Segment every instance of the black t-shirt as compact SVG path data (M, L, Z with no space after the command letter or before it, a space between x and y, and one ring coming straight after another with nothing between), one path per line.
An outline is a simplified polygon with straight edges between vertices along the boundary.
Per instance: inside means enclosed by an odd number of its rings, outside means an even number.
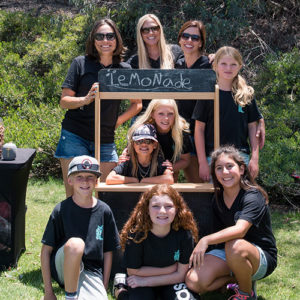
M159 267L160 268L170 266L177 262L183 264L187 264L194 247L194 241L190 232L180 228L178 231L171 229L167 236L161 238L156 236L151 232L150 230L146 239L140 243L136 243L131 240L128 240L125 249L123 260L124 267L127 268L137 269L143 266Z
M219 99L220 105L220 145L228 144L233 145L238 149L248 154L250 153L250 148L248 142L248 123L256 121L262 118L254 98L251 103L243 108L236 104L233 98L231 91L226 91L220 90L220 95ZM198 101L195 107L193 115L193 119L200 121L205 123L205 147L207 157L214 149L214 110L213 101L209 100L205 100L201 101Z
M173 57L174 64L183 54L182 50L181 49L178 45L172 44L168 46L170 46ZM132 68L133 69L139 69L138 55L136 54L132 55L127 61L127 62ZM149 62L152 69L160 69L160 57L156 60L154 60L149 57ZM143 99L142 102L143 106L142 110L139 114L143 113L147 108L151 100L149 100Z
M130 65L123 62L119 64L113 64L106 67L97 61L93 60L86 56L79 56L74 59L69 69L64 83L62 84L62 88L68 88L75 92L75 97L82 97L87 95L93 83L98 82L98 72L102 69L119 69L117 68L126 69L131 69ZM62 128L71 132L87 140L94 141L95 113L95 103L93 102L80 108L67 110L65 117L62 123ZM114 143L114 135L115 127L119 112L120 100L103 100L101 103L101 143Z
M117 174L128 177L134 177L132 174L132 164L131 159L120 164L113 169ZM150 174L150 171L151 165L147 166L149 167L143 167L142 165L138 164L138 168L137 177L140 182L143 178L148 178ZM163 157L158 156L157 172L155 176L158 176L163 175L164 171L165 173L166 167L162 165L163 161Z
M261 193L261 192L256 189L250 189L246 191L241 189L238 195L234 201L230 209L226 207L222 194L218 202L214 197L213 203L214 221L215 232L231 226L234 226L239 219L245 220L251 223L252 225L244 237L245 240L258 246L265 252L268 264L267 276L268 275L273 272L277 265L277 251L275 238L272 232L271 221L268 205L265 203L265 199Z
M191 135L194 136L194 131L195 121L192 117L195 106L198 100L177 100L177 102L179 114L189 122L190 126ZM207 56L200 56L195 62L189 69L211 69L211 64L210 64ZM175 67L177 69L188 69L184 57L182 57L176 62Z
M171 131L165 134L162 134L157 131L157 139L160 145L165 161L166 159L173 162L172 160L174 152L175 143L172 137ZM188 133L183 131L183 141L182 154L184 154L192 152L192 146L189 135Z
M54 261L56 251L72 237L80 237L85 243L85 248L82 260L84 264L84 268L102 276L103 264L104 260L103 253L105 252L112 251L119 247L119 237L114 218L111 210L108 205L97 199L97 204L92 208L83 208L79 206L73 201L72 197L70 197L56 205L50 216L42 239L42 243L54 248L51 257L51 274L57 281L57 276Z

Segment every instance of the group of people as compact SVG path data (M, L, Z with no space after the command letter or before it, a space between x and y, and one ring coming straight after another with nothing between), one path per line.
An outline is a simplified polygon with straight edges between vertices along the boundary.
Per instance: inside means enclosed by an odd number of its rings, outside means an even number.
M213 68L217 75L217 81L220 87L220 144L231 144L243 152L249 163L249 170L255 178L258 173L258 161L259 145L263 147L265 134L263 118L253 98L253 90L238 73L243 65L241 54L233 47L223 47L210 57L212 64L205 54L206 34L204 23L196 20L184 23L178 34L178 45L170 45L166 43L162 26L156 15L148 14L139 19L137 26L137 53L124 62L125 48L120 34L114 22L109 19L103 19L95 23L87 39L85 56L78 56L72 63L62 86L61 107L67 110L62 123L61 135L55 155L60 160L67 196L72 195L72 187L68 184L67 175L68 166L72 158L79 155L87 155L94 156L94 126L95 110L94 103L98 82L98 71L105 68L128 69L132 68L191 69L204 69ZM213 140L213 118L212 101L180 100L175 103L171 100L165 101L157 100L154 105L149 105L154 100L130 100L130 107L119 116L120 100L101 101L101 147L100 151L102 176L100 181L105 181L108 175L118 165L118 157L114 140L115 129L127 120L132 119L132 124L150 124L154 125L158 138L159 153L168 169L172 171L176 182L180 168L184 171L187 182L197 182L210 181L208 169L210 152L214 149ZM131 142L129 133L128 140L129 149Z
M137 26L137 53L125 63L123 59L125 51L121 36L114 22L109 19L103 19L95 23L86 43L86 55L74 59L63 84L60 105L67 110L62 126L62 131L55 155L60 159L66 191L67 199L56 206L49 219L42 241L41 263L45 292L44 299L56 299L51 282L51 277L64 287L67 299L107 299L107 291L112 262L112 252L121 245L123 252L123 265L128 275L117 274L114 283L114 296L119 299L200 299L200 294L227 286L235 290L232 300L248 300L257 299L255 282L271 274L276 267L277 249L271 226L267 194L254 180L258 173L259 148L264 145L264 122L253 97L254 91L239 74L242 64L242 58L237 48L223 47L210 57L213 62L205 55L206 28L201 21L188 21L181 28L178 35L178 45L167 45L161 23L155 15L147 14L139 19ZM94 158L94 102L98 84L98 71L105 68L125 68L198 69L211 68L215 70L220 91L220 143L222 147L213 152L213 103L209 101L158 99L130 100L130 107L119 116L120 100L101 101L101 163ZM214 229L213 233L198 240L198 229L192 213L180 194L169 185L175 182L182 168L188 182L212 181L215 188L213 203ZM119 235L109 206L92 195L99 176L108 184L133 183L141 182L156 184L153 188L143 194ZM114 139L115 128L132 118L132 124L128 132L128 143L119 159L117 154Z

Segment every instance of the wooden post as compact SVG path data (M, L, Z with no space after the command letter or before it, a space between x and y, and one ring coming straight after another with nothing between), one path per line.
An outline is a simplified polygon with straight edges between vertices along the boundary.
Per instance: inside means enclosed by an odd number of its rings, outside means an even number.
M98 161L100 164L100 129L101 119L101 101L100 99L99 84L96 91L95 104L95 157Z
M219 86L217 85L215 85L214 105L214 150L216 150L220 145L220 133L219 110Z

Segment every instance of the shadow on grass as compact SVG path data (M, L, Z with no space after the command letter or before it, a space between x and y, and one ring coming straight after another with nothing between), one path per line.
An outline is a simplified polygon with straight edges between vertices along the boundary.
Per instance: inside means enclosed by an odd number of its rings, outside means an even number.
M19 275L19 280L22 284L26 285L30 285L35 288L42 291L43 292L44 290L41 271L40 269L36 269L28 272L25 272ZM64 291L59 287L57 283L53 282L53 289L55 294L58 295L64 293Z

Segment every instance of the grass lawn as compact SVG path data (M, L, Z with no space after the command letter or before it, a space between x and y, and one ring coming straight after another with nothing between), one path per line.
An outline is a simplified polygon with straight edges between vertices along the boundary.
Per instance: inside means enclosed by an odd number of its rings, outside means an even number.
M0 299L10 300L23 299L40 299L43 295L43 287L40 266L40 258L41 238L49 216L55 204L64 199L64 188L61 180L50 180L46 182L33 180L29 180L26 203L27 207L26 218L26 252L22 254L16 269L6 270L0 274ZM300 213L293 212L285 213L281 211L272 211L273 230L277 240L278 252L278 266L274 273L267 278L259 281L257 285L259 300L268 299L273 300L300 299ZM203 299L227 299L229 294L212 293L203 296ZM58 299L64 299L64 293L54 282L54 288ZM110 294L108 299L113 299Z

